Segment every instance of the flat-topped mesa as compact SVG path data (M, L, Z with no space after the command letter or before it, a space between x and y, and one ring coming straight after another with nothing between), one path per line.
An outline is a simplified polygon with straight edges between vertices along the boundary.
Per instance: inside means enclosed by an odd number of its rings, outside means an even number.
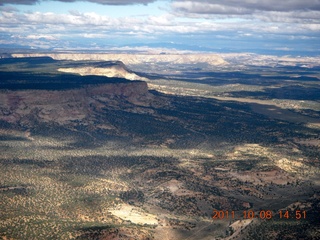
M59 60L92 60L115 61L120 61L127 65L131 65L147 63L147 64L158 63L183 64L206 63L213 66L223 65L228 64L222 57L216 54L206 53L208 54L169 54L171 53L165 54L97 54L75 53L29 53L27 54L12 54L12 57L37 57L48 56L54 59Z
M111 62L107 61L106 64L102 64L89 66L81 66L70 68L71 67L65 68L67 67L56 69L61 72L72 73L80 74L81 76L92 75L101 76L112 77L123 78L131 80L147 80L147 79L138 75L132 71L127 68L121 61Z
M89 85L82 86L77 88L58 90L41 90L37 89L11 90L0 90L0 120L12 123L27 122L31 119L36 119L43 122L55 122L61 124L66 124L76 120L86 122L85 120L93 117L95 111L100 111L105 108L117 108L129 106L149 106L153 96L148 91L147 83L140 81L128 81L121 83L112 83Z

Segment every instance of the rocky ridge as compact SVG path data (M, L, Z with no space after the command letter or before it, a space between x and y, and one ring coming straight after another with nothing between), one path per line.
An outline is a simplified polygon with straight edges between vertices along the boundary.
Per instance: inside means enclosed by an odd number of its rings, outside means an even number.
M124 78L130 80L147 80L147 79L138 75L130 70L121 62L114 62L114 64L106 66L88 66L69 68L59 68L58 71L68 73L76 73L82 75L80 76L91 75L102 76L111 77Z
M65 124L77 120L84 120L89 117L95 111L107 106L111 108L116 108L120 106L120 102L124 100L126 104L133 104L137 106L149 106L152 96L148 91L147 83L140 81L133 81L135 82L90 85L76 89L60 90L21 90L17 91L5 90L0 92L0 120L13 123L28 121L35 118L40 121L47 122L53 121L61 124Z
M172 64L185 64L206 63L213 66L226 65L227 63L223 58L216 54L97 54L75 53L28 53L26 54L12 54L12 57L40 57L47 56L51 57L56 60L92 60L115 61L120 61L127 65L143 64L169 63Z

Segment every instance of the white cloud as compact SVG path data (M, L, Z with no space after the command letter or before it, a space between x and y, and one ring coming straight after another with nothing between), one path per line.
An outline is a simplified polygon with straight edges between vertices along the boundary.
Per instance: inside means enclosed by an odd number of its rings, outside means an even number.
M174 18L171 14L165 14L167 15L155 16L149 16L147 22L148 20L148 24L157 25L168 26L173 24Z
M15 12L1 12L0 19L2 31L11 32L18 31L23 34L28 35L58 34L68 34L79 33L88 38L101 37L107 32L121 32L122 34L145 33L153 34L174 33L192 33L203 32L226 31L235 31L242 30L248 34L254 32L277 33L281 34L290 33L297 33L316 32L320 30L320 24L312 22L295 22L280 20L281 16L274 15L268 16L269 15L258 16L255 21L242 20L221 22L213 19L205 21L201 19L193 21L186 19L181 19L170 14L160 15L161 16L137 17L113 18L97 14L92 12L82 13L73 11L68 14L59 14L48 12L43 13L41 12L23 13ZM288 19L290 14L288 16L284 19ZM267 21L270 18L274 19Z
M150 15L146 14L129 17L112 17L94 12L69 11L69 13L60 14L51 12L20 12L8 6L1 7L0 18L0 39L2 43L8 35L12 36L11 42L17 41L24 44L32 41L32 46L38 45L58 44L59 40L62 44L70 44L67 42L86 42L88 46L94 42L103 42L104 38L107 45L109 39L126 39L125 44L131 39L152 41L163 36L179 36L192 39L199 34L203 34L203 41L210 42L210 35L218 39L270 39L279 37L289 39L291 35L295 37L294 41L302 40L314 42L320 30L320 12L317 8L319 1L306 1L305 8L298 10L301 5L301 1L292 0L292 6L286 1L280 3L276 6L267 6L267 3L275 4L276 0L264 1L247 0L241 1L230 0L220 1L175 1L171 2L171 10L161 15ZM146 3L152 1L132 1L136 3ZM130 1L118 1L123 4ZM113 1L105 1L104 4L110 3ZM0 1L0 5L6 1ZM30 3L36 1L24 1ZM168 37L167 41L173 40Z
M88 33L83 33L85 34L80 34L81 37L95 39L100 38L104 38L107 36L104 34Z
M41 35L30 35L26 36L26 39L31 39L35 40L35 39L39 40L37 39L52 40L57 40L57 38L51 35L39 34Z

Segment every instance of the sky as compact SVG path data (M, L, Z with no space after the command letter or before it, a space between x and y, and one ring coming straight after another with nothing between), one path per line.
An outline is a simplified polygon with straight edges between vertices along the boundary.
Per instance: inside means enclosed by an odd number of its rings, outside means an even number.
M176 0L57 0L53 1L45 0L0 0L0 48L47 50L92 50L96 51L111 50L143 50L151 48L193 51L226 52L245 52L314 55L320 55L320 0Z

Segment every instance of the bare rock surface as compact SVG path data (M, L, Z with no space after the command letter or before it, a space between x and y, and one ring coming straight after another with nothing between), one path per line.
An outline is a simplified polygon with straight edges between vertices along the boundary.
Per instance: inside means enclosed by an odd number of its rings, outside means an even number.
M120 61L127 65L132 65L146 63L151 64L162 63L181 64L185 64L206 63L215 66L228 64L223 58L216 54L97 54L75 53L30 53L32 54L26 53L28 54L12 54L13 57L37 57L48 56L54 59L59 60L92 60L115 61Z
M117 62L111 62L115 64L111 64L104 66L91 66L71 67L73 68L67 67L59 68L58 71L68 73L74 73L82 75L80 76L91 75L102 76L111 77L124 78L130 80L148 80L144 77L142 77L138 75L132 71L127 68L123 62L115 61Z
M142 106L148 105L152 95L148 93L148 88L146 82L134 81L135 82L91 85L77 89L61 90L62 91L52 90L27 90L13 91L9 90L0 92L0 119L8 122L15 123L31 116L35 117L44 122L54 121L63 124L67 123L74 120L82 120L89 116L93 111L106 106L112 107L114 108L118 106L120 99L125 99L126 103Z

